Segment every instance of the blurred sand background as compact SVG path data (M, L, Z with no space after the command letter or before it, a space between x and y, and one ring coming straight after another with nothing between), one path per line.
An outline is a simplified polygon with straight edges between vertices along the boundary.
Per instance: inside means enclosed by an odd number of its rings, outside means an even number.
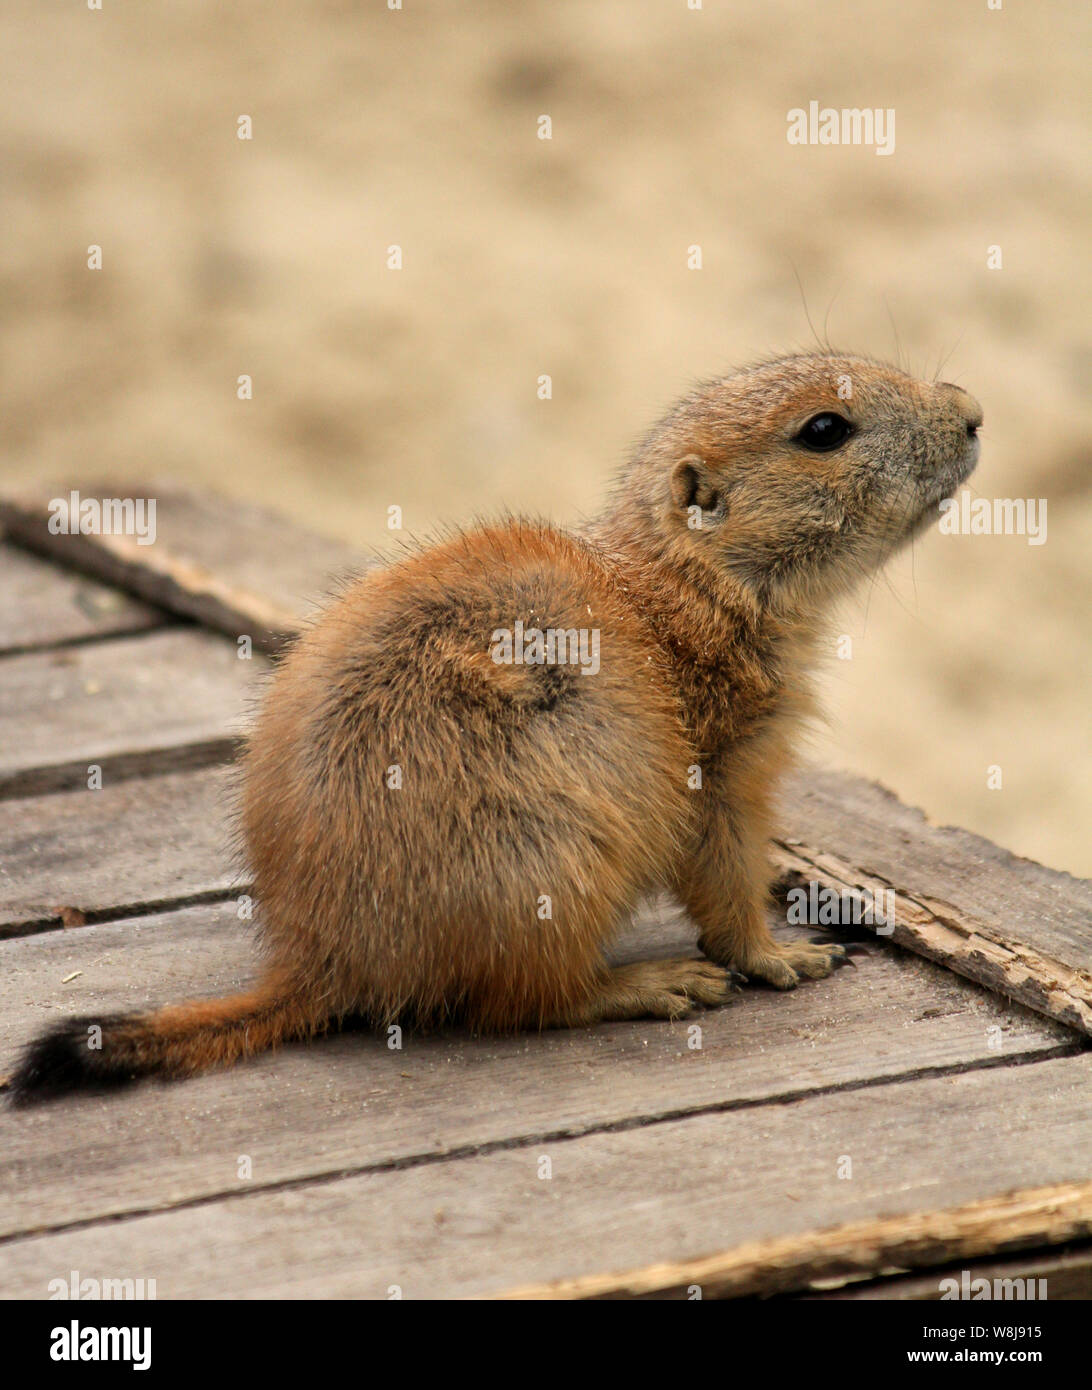
M8 0L0 70L2 487L37 477L74 485L112 474L139 486L165 474L268 503L335 537L383 545L388 505L400 504L410 532L512 506L570 522L595 509L612 469L663 407L694 381L768 353L811 344L796 273L817 326L837 346L888 357L967 386L984 404L983 461L972 483L978 496L1048 498L1048 543L1034 548L1022 536L928 536L840 620L855 653L823 674L830 725L813 739L810 756L875 776L938 821L961 823L1053 866L1090 874L1088 545L1092 534L1089 300L1086 4L972 0L707 0L698 12L681 0L515 0L467 3L236 3ZM823 105L896 109L896 152L787 144L786 113L815 99ZM236 378L253 376L254 400L236 399ZM387 246L403 247L404 270L386 269ZM90 244L103 246L103 270L85 268ZM1001 245L1004 269L987 270L987 247ZM553 140L535 138L539 115L552 117ZM253 118L253 140L236 138L239 115ZM1003 789L987 790L988 766L1002 766ZM702 246L703 269L686 268L690 245ZM552 400L535 395L542 373L553 378Z

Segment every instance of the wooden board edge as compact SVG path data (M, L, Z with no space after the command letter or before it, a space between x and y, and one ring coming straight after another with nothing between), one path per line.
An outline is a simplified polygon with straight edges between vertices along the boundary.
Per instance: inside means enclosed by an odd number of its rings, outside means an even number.
M74 569L164 609L235 637L245 633L251 636L255 649L268 654L277 652L300 631L300 617L263 596L233 584L158 545L155 556L147 556L134 537L121 535L52 534L45 528L42 507L10 498L0 498L0 525L8 539L67 568Z
M772 859L779 876L779 889L813 883L838 895L849 894L866 908L870 902L885 902L889 922L869 922L866 909L862 926L1040 1014L1092 1037L1092 972L1072 967L984 924L954 906L934 898L908 893L827 853L802 844L774 842Z
M861 1221L825 1230L746 1243L734 1249L684 1262L656 1264L622 1273L603 1273L478 1296L509 1300L660 1299L686 1300L695 1297L719 1299L795 1292L856 1278L925 1269L979 1257L1061 1245L1092 1236L1092 1181L1019 1190L960 1206L895 1217Z
M946 1301L955 1298L964 1299L1010 1297L1020 1298L1020 1293L997 1292L998 1283L1022 1287L1027 1300L1056 1302L1092 1298L1092 1241L1079 1241L1041 1249L1029 1245L1017 1255L984 1256L949 1265L914 1271L883 1274L878 1278L854 1277L818 1282L809 1289L780 1297L790 1302ZM956 1289L944 1288L943 1281L955 1279Z

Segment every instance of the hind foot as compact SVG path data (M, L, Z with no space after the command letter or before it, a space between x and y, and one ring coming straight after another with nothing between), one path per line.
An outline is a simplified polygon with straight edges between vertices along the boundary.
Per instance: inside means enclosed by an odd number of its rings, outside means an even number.
M558 1021L564 1026L649 1017L671 1019L683 1018L696 1006L715 1007L729 1002L738 992L739 976L733 971L701 959L674 958L641 962L612 969L604 979L600 992L589 1002Z

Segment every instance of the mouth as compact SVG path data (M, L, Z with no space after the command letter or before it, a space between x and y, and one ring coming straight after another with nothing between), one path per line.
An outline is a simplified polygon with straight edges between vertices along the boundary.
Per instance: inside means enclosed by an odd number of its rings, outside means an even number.
M934 478L927 492L924 504L926 508L936 505L941 501L951 497L971 475L977 465L980 454L980 442L974 429L968 427L968 445L962 456L954 461L952 465Z
M942 472L935 475L930 481L919 505L910 520L909 532L913 534L927 526L936 518L937 509L941 503L951 499L973 472L979 459L980 443L973 431L968 430L968 446L963 456Z

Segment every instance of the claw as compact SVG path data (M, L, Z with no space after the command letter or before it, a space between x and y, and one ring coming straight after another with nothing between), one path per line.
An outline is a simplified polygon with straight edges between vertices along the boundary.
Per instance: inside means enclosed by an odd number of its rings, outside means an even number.
M830 943L829 938L819 937L809 937L810 943L827 947L830 952L832 969L838 969L847 966L856 967L850 956L852 948L848 948L837 943Z

